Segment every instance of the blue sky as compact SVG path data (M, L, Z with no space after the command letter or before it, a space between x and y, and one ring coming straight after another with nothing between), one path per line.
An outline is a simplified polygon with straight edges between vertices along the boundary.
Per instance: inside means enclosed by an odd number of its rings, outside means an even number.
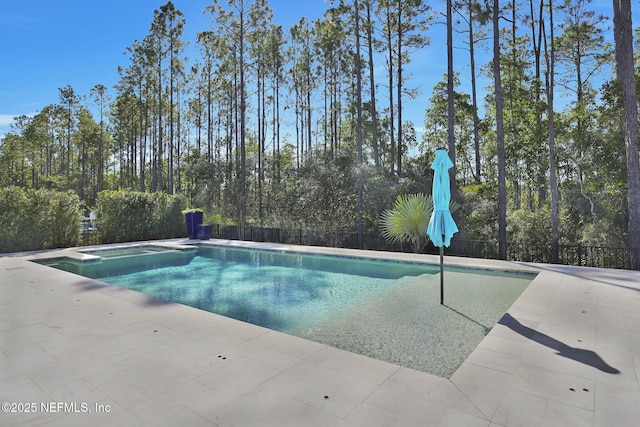
M0 138L6 133L14 115L33 115L47 105L59 102L58 89L70 84L78 95L88 95L91 88L98 83L107 86L114 95L113 85L119 80L118 65L129 65L128 58L123 52L136 40L142 39L148 32L154 11L168 0L113 0L105 1L83 0L5 0L0 11L0 51L2 65L0 69ZM430 30L431 45L415 54L406 72L411 76L408 87L420 87L420 94L416 100L404 99L403 118L412 120L419 133L424 124L424 112L433 87L446 71L446 46L444 42L444 25L435 23ZM268 0L274 12L274 23L282 25L286 31L304 15L313 20L321 17L330 4L324 0ZM212 0L174 0L175 7L182 11L186 20L184 39L194 45L196 33L210 28L209 16L202 13ZM455 69L466 74L467 55L465 51L455 50ZM611 17L611 0L595 0L594 5ZM432 2L432 7L443 10L444 0ZM479 67L489 59L486 53L478 62ZM386 96L380 93L380 103L386 103ZM385 72L380 69L382 79Z
M128 58L122 52L135 41L142 39L148 32L154 10L165 4L167 0L114 0L104 1L82 0L24 0L20 1L4 1L0 13L0 45L3 65L0 69L0 138L7 132L14 115L32 115L48 105L59 102L58 89L70 84L78 95L87 95L95 84L105 84L113 95L113 86L119 79L117 65L128 66ZM323 0L269 0L274 13L274 23L282 25L286 31L304 15L313 20L321 17L330 4ZM202 13L206 5L212 4L212 0L173 0L176 8L182 11L186 20L184 39L194 44L196 33L210 28L209 16ZM426 73L413 71L412 87L425 83L429 93L434 81L440 78L447 64L431 61L418 61L414 67L429 63ZM418 127L422 126L427 94L424 87L419 108L412 108L410 102L404 115ZM440 45L441 52L429 52L424 54L436 57L446 55L445 47Z

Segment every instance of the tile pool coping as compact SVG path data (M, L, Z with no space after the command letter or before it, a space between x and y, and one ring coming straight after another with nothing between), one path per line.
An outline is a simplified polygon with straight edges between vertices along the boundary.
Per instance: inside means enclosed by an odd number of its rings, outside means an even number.
M394 425L447 426L573 425L634 426L640 417L640 272L445 257L446 265L501 270L536 271L538 275L508 311L510 320L497 324L450 379L441 378L224 317L39 265L28 260L68 256L83 258L75 249L0 256L0 400L24 411L26 403L37 405L32 413L0 412L1 425L145 425L328 425L351 426ZM210 240L210 244L418 262L439 263L437 256L232 241ZM176 239L146 244L186 247L194 241Z

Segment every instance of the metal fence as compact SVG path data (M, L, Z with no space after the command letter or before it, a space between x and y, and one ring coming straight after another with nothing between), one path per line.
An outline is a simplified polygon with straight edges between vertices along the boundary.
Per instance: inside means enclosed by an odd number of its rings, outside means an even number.
M556 245L555 249L557 253L554 257L554 246L550 244L535 244L515 242L507 242L506 246L507 260L538 263L553 263L567 265L625 269L630 269L630 252L629 248L579 245ZM446 252L451 255L493 259L500 259L499 243L495 241L481 241L459 240L453 239L451 247ZM640 250L636 249L636 253L640 254Z
M556 245L556 255L552 244L534 244L514 242L506 242L506 260L539 263L554 263L568 265L626 269L630 269L630 252L629 248L576 245ZM358 236L356 231L323 231L306 228L288 229L246 226L242 240L278 243L358 249ZM499 243L495 241L462 240L454 238L446 251L447 255L488 259L500 259ZM364 233L363 238L363 249L372 250L400 252L413 252L412 243L393 243L374 233ZM212 237L220 239L241 240L240 226L212 224ZM99 233L83 235L83 245L93 245L101 243ZM439 254L439 248L435 247L429 242L423 252L430 254ZM636 254L640 257L640 249L636 249Z
M557 245L555 249L557 253L554 258L554 247L550 244L533 244L514 242L507 242L506 246L507 260L540 263L554 263L568 265L626 269L630 269L630 252L628 248L578 245ZM303 245L348 248L358 248L358 237L356 232L348 231L326 232L306 228L289 229L270 228L247 226L244 232L244 240L262 242L285 243ZM500 259L499 243L495 241L460 240L454 238L446 251L447 255L491 259ZM364 233L363 238L363 249L402 252L412 252L414 246L410 243L394 243L384 239L380 234ZM237 226L214 225L213 237L225 239L239 239L240 232ZM429 242L425 249L425 253L438 254L440 250Z

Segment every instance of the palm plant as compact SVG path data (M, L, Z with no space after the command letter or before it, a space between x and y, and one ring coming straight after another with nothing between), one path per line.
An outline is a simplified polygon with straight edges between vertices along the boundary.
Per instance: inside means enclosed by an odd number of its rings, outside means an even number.
M394 208L386 210L381 216L381 227L383 236L390 241L397 242L409 241L413 243L415 253L420 253L428 241L427 230L433 209L433 200L431 195L426 195L422 193L407 195L399 195L396 200ZM450 205L450 211L454 212L461 206L453 201Z
M390 241L396 242L409 241L413 243L415 253L421 252L425 245L428 238L426 233L431 215L433 210L433 198L422 193L407 195L399 195L396 200L394 209L388 209L381 216L381 225L383 236Z

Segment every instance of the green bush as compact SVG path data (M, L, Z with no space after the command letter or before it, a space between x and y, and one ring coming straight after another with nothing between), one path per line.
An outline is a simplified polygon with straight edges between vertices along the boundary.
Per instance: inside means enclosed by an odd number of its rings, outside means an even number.
M461 231L459 237L469 240L493 241L497 240L498 232L498 217L497 188L491 186L487 184L480 184L461 187L457 197L461 205L457 224Z
M18 187L9 187L0 190L0 252L11 252L46 249L75 246L79 244L82 215L81 203L78 195L70 191L38 190L23 189Z
M109 243L129 241L151 240L184 236L187 232L182 212L186 207L186 198L181 195L170 196L164 193L147 193L131 191L104 191L98 194L96 207L102 243Z
M507 220L508 227L508 240L514 242L530 244L549 244L551 241L551 212L548 206L532 211L525 209L520 209L509 213Z

